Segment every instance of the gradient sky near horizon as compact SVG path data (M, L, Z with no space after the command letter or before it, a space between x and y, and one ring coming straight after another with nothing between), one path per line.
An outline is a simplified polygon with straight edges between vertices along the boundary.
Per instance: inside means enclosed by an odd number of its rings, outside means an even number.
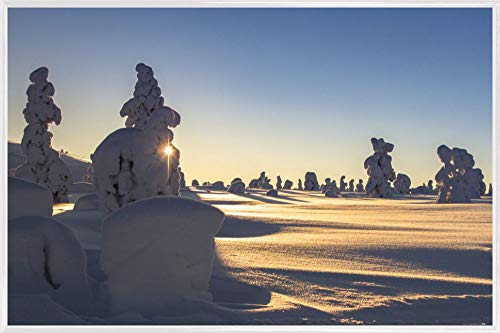
M135 64L141 62L152 66L167 103L182 115L182 124L175 129L174 143L181 151L181 165L188 181L195 178L201 181L229 180L241 176L247 183L264 169L274 184L277 175L295 182L308 171L315 171L321 181L327 177L367 178L363 166L364 159L371 154L370 137L381 137L394 144L393 165L396 171L408 174L415 186L433 177L441 165L435 152L440 144L465 148L474 155L477 167L482 168L487 183L492 179L492 58L491 9L236 9L8 9L8 98L8 139L20 142L25 124L22 113L26 100L29 73L40 66L49 67L49 79L56 87L55 102L62 109L63 123L49 128L54 133L53 146L87 158L108 134L125 125L119 113L124 102L131 98L136 81Z

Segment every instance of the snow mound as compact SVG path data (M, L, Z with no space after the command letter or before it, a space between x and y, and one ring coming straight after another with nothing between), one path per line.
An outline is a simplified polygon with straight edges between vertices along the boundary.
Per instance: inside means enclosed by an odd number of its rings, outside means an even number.
M67 227L52 218L36 216L29 216L8 220L8 261L9 295L47 294L56 302L78 313L87 313L92 299L92 295L86 269L86 256L73 232Z
M9 325L82 325L87 323L75 314L56 303L47 295L9 295L8 304L9 308L8 315L8 321Z
M82 182L78 182L70 185L70 192L77 193L88 193L95 192L95 188L93 184L92 183Z
M8 177L8 220L22 216L52 216L52 207L53 201L52 192L46 187L23 179L12 177Z
M154 197L135 202L118 209L107 217L103 224L101 265L108 278L108 284L111 296L111 313L121 313L127 311L138 311L144 314L158 314L183 300L212 300L208 289L213 265L215 245L214 235L218 232L224 219L224 213L215 207L198 201L176 197Z
M98 194L93 193L92 194L88 194L83 196L76 200L75 205L74 203L73 211L88 210L98 210L99 208L99 201L97 195Z
M235 194L243 194L245 191L245 184L241 181L233 181L227 191L228 192Z
M325 195L325 197L339 197L340 193L339 189L333 188L328 190L324 193Z
M212 189L217 190L224 190L227 188L223 185L225 184L221 181L217 181L212 184Z
M274 189L270 189L272 190L267 191L265 195L268 196L274 197L278 197L278 191Z

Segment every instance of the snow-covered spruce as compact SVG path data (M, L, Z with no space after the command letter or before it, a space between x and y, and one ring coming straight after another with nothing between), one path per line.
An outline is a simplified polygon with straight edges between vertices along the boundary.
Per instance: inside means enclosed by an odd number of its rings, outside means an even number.
M27 162L16 169L16 177L22 178L47 186L53 194L53 202L57 203L62 202L68 202L69 185L73 182L70 171L63 161L59 158L59 153L51 147L52 133L48 131L48 126L52 123L59 125L61 121L61 111L54 102L52 97L55 93L55 89L52 83L48 81L48 69L45 67L41 67L31 73L29 78L32 83L27 90L28 101L23 112L25 120L29 125L25 127L21 145L22 151L27 155Z
M282 180L280 176L278 174L277 178L276 189L280 190L281 188L282 190Z
M437 203L469 203L472 199L476 199L485 194L486 188L481 169L473 168L475 164L473 156L464 149L458 148L451 149L445 145L440 145L437 150L437 154L443 165L436 175L435 178L439 188Z
M298 190L303 190L303 186L302 181L301 179L298 179Z
M237 178L233 179L227 191L228 192L235 194L243 194L245 191L245 185L242 181L241 178Z
M129 311L137 311L147 315L164 314L165 310L181 301L190 300L212 300L208 289L213 265L215 245L214 237L223 223L224 213L215 207L198 201L174 197L156 197L138 201L121 208L108 216L103 223L101 265L106 275L111 297L111 313L121 313Z
M180 151L172 144L173 138L173 133L171 129L180 124L180 116L176 111L164 105L160 90L154 77L151 68L143 64L136 65L138 81L134 93L134 97L125 104L120 113L123 117L127 115L126 128L119 129L106 137L91 156L94 172L94 182L102 210L106 212L112 211L137 200L159 195L169 195L178 196L180 187L179 161Z
M249 185L250 188L270 189L273 189L273 187L270 183L270 179L266 176L265 171L262 171L258 179L252 179Z
M306 172L305 177L304 185L304 189L308 191L319 191L320 188L316 174L313 172Z
M386 143L383 138L377 139L372 137L371 142L374 153L365 160L364 167L369 177L368 181L365 188L366 194L371 197L391 197L392 193L390 182L394 181L396 176L393 168L392 167L392 159L389 153L393 151L394 145L390 143Z
M325 183L320 186L320 191L321 189L322 193L325 193L325 188L329 187L331 184L331 178L325 178Z
M89 166L86 171L86 173L83 177L82 181L86 183L92 183L93 181L93 167L91 166Z
M348 190L350 192L354 192L355 187L354 184L354 179L352 179L349 181L349 185Z
M409 177L406 174L398 173L396 179L394 183L394 193L399 194L409 194L410 192L411 181Z
M180 188L186 188L186 184L184 172L183 173L180 166L178 169L179 177L180 177L179 181L179 184Z
M93 298L86 269L86 256L73 232L67 227L52 218L37 216L25 216L9 220L8 225L9 248L8 255L9 295L47 294L56 302L77 313L87 313Z
M284 184L283 187L283 189L287 190L291 190L293 185L293 182L288 179L287 179Z
M49 217L52 215L53 207L52 208L53 200L53 195L47 187L22 179L8 176L8 219L12 219L23 216L45 216Z
M364 192L364 190L363 179L360 179L359 178L358 183L356 186L356 192Z
M191 183L191 186L199 186L199 184L198 180L194 179L193 179Z
M340 190L341 192L345 192L347 189L347 183L345 181L346 176L342 175L344 176L341 176L340 181Z

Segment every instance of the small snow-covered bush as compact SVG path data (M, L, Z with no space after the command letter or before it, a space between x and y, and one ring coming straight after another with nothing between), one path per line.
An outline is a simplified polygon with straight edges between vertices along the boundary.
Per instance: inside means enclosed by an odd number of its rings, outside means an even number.
M243 194L245 191L245 184L241 181L233 181L227 191L228 192L235 194Z
M98 210L99 208L99 202L97 194L93 193L91 193L83 196L77 199L74 205L73 210L73 211L88 210Z
M84 313L89 310L92 299L92 295L86 269L86 256L73 232L67 227L52 218L37 216L27 216L8 220L8 260L9 294L47 294L58 303L77 313Z
M156 197L141 200L125 206L115 211L106 218L103 223L101 265L108 278L108 284L111 296L111 312L116 313L128 311L136 311L151 315L161 313L166 307L173 306L178 302L184 300L212 300L208 290L214 257L215 243L214 237L224 221L224 213L215 207L198 201L174 197Z
M51 216L53 209L52 210L53 199L51 191L46 187L23 179L12 177L8 177L8 220L22 216Z
M268 196L274 197L278 197L278 191L274 189L270 189L272 190L267 191L265 195Z

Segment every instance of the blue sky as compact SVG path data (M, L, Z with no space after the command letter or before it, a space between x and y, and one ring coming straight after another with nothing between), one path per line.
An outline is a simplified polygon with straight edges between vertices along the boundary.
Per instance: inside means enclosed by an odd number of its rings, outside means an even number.
M440 166L435 149L441 144L466 148L472 153L489 183L492 175L492 148L491 11L487 9L9 9L9 140L20 141L25 123L22 116L29 73L40 66L47 66L56 89L55 100L64 113L61 126L51 126L54 146L88 158L105 136L124 125L124 119L119 116L120 107L131 97L136 80L134 68L136 63L143 62L153 67L167 104L182 114L182 124L174 130L174 143L181 151L181 164L188 179L228 181L234 177L255 178L264 169L274 181L278 174L295 182L308 171L315 171L321 180L327 177L366 178L362 162L371 152L370 137L382 137L395 144L392 163L396 171L409 174L415 186L433 177Z

